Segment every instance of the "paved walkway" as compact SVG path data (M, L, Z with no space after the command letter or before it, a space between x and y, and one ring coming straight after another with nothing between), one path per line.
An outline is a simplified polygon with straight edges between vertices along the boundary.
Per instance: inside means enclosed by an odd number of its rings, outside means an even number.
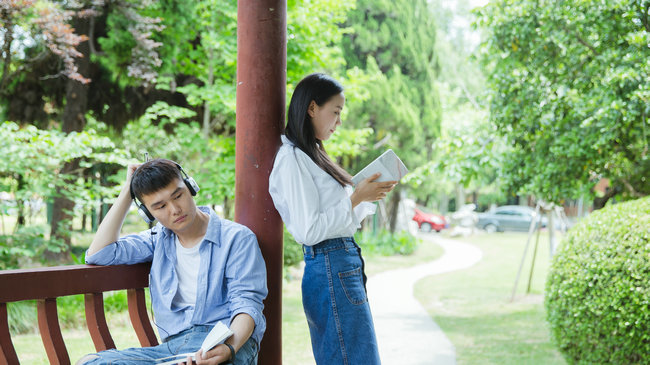
M382 364L387 365L399 364L404 365L452 365L456 363L455 349L453 345L425 310L413 296L413 288L415 283L424 277L466 268L476 264L482 257L482 252L474 246L457 241L445 239L435 235L423 234L419 237L440 245L445 251L444 255L435 261L410 268L388 271L372 276L368 280L368 295L375 325Z

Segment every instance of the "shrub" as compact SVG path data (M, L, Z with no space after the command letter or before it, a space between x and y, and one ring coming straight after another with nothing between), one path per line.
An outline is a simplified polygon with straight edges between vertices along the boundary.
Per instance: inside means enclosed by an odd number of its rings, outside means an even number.
M384 230L376 232L368 231L362 231L356 235L357 241L364 254L376 254L386 256L397 254L406 255L412 254L417 246L417 239L407 231L398 231L394 233Z
M302 245L296 242L292 235L288 231L285 226L283 237L283 259L284 267L288 267L296 265L303 260L303 256Z
M8 319L9 330L13 334L24 334L37 330L37 315L36 302L33 300L27 301L13 302L7 303Z
M363 254L374 254L388 256L396 254L407 255L413 253L417 245L417 239L406 231L399 231L392 234L388 231L382 230L375 233L371 231L361 231L356 235L356 239L362 250ZM284 233L284 255L283 259L285 267L293 266L301 262L303 259L302 245L296 242L290 233L285 228Z
M552 262L546 288L545 305L553 339L568 363L629 364L648 363L650 350L650 264L650 197L610 206L593 213L569 231Z
M45 251L60 252L61 249L65 248L65 244L61 241L45 238L45 227L41 226L21 226L15 233L8 235L0 235L0 270L12 269L16 269L20 267L21 263L35 259L43 260L43 254Z

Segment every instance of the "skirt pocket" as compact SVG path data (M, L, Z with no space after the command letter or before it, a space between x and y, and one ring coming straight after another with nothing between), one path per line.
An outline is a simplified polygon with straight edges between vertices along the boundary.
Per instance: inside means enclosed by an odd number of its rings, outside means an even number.
M352 270L338 273L338 275L342 286L346 296L350 303L354 305L358 305L366 303L368 299L364 287L363 281L362 272L361 268L357 268Z

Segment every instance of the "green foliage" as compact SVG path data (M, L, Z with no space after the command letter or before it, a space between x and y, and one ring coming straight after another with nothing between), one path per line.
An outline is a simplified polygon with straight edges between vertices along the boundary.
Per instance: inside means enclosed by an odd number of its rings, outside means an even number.
M411 171L416 171L431 159L433 142L440 136L440 126L441 112L436 81L439 69L436 48L436 28L432 9L425 0L401 0L397 1L377 0L358 0L356 8L349 12L345 26L352 30L341 40L348 68L347 78L353 80L352 87L346 91L346 105L347 113L344 124L354 128L371 128L373 133L362 153L348 166L351 172L358 171L387 148L393 148ZM421 186L412 185L411 193L424 197L431 193L426 189L416 189ZM419 181L434 184L435 178L428 174L419 174ZM394 199L390 208L400 199Z
M555 342L569 363L632 364L646 363L650 348L650 289L648 282L650 269L650 197L613 205L593 213L570 230L553 260L547 283L545 300L547 316Z
M91 206L97 197L105 193L104 187L78 177L79 171L86 169L90 171L99 165L119 163L125 162L125 154L112 143L108 138L100 136L92 129L82 132L65 134L57 130L40 130L33 126L21 127L11 122L0 123L0 139L3 143L0 147L0 177L2 177L2 188L14 196L18 206L31 199L50 201L58 195L63 195L73 200L79 205L85 207ZM16 265L21 257L31 258L42 254L45 249L56 252L64 249L60 242L46 239L42 228L28 227L3 240L2 261L9 267ZM78 159L80 170L66 174L60 169L64 164ZM61 222L59 233L69 233L68 222Z
M9 323L9 327L12 334L21 334L38 331L38 324L36 302L32 300L28 301L15 302L7 304ZM74 328L81 328L86 326L85 316L79 314L85 312L84 294L56 298L59 323L63 329ZM104 310L106 315L125 313L128 309L127 293L125 289L118 291L104 292ZM150 303L150 299L147 291L147 302Z
M37 327L37 313L36 302L32 300L26 301L7 303L8 321L9 329L12 334L22 334L34 331Z
M500 0L492 2L477 12L479 18L478 25L487 31L482 57L492 91L491 118L500 133L512 148L503 159L506 180L513 191L533 194L542 199L555 202L588 194L596 179L609 178L615 188L625 189L624 199L650 194L650 156L647 151L650 140L650 85L647 81L650 75L650 48L649 9L646 2L635 0L607 0L598 2L575 0L558 3L554 1L522 1Z
M5 235L0 235L0 270L11 269L18 269L22 264L34 261L42 261L43 255L46 251L55 252L59 252L65 248L65 244L59 240L49 239L45 238L44 228L39 226L21 226L13 234Z
M346 20L349 13L354 7L356 1L336 0L288 0L287 5L287 82L289 86L286 90L291 94L295 84L308 74L317 71L326 72L336 76L342 69L345 63L340 45L344 35L350 32L350 28L341 26Z
M283 241L283 246L284 250L283 255L283 262L285 267L293 266L299 264L303 259L302 245L296 242L292 235L287 231L286 226L284 226Z
M363 252L372 255L379 255L388 256L396 254L405 255L413 254L418 244L418 239L413 236L407 231L399 231L392 233L385 230L374 232L368 230L364 230L357 234L357 240Z
M358 233L356 238L364 254L375 255L389 256L397 254L402 255L409 255L413 253L420 241L406 231L399 231L394 233L384 230L379 231L375 233L366 230ZM292 235L284 228L284 267L295 266L303 260L302 246L294 240Z

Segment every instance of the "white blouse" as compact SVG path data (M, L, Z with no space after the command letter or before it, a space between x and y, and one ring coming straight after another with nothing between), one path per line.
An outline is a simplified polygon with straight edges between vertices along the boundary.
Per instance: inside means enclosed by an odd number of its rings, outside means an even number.
M286 136L282 135L282 145L277 153L269 180L269 192L277 209L288 229L298 243L311 246L328 239L332 238L352 236L360 226L361 221L367 216L375 213L375 204L368 202L362 202L353 209L350 198L353 191L351 186L342 187L335 179L322 169L306 154L292 143Z

